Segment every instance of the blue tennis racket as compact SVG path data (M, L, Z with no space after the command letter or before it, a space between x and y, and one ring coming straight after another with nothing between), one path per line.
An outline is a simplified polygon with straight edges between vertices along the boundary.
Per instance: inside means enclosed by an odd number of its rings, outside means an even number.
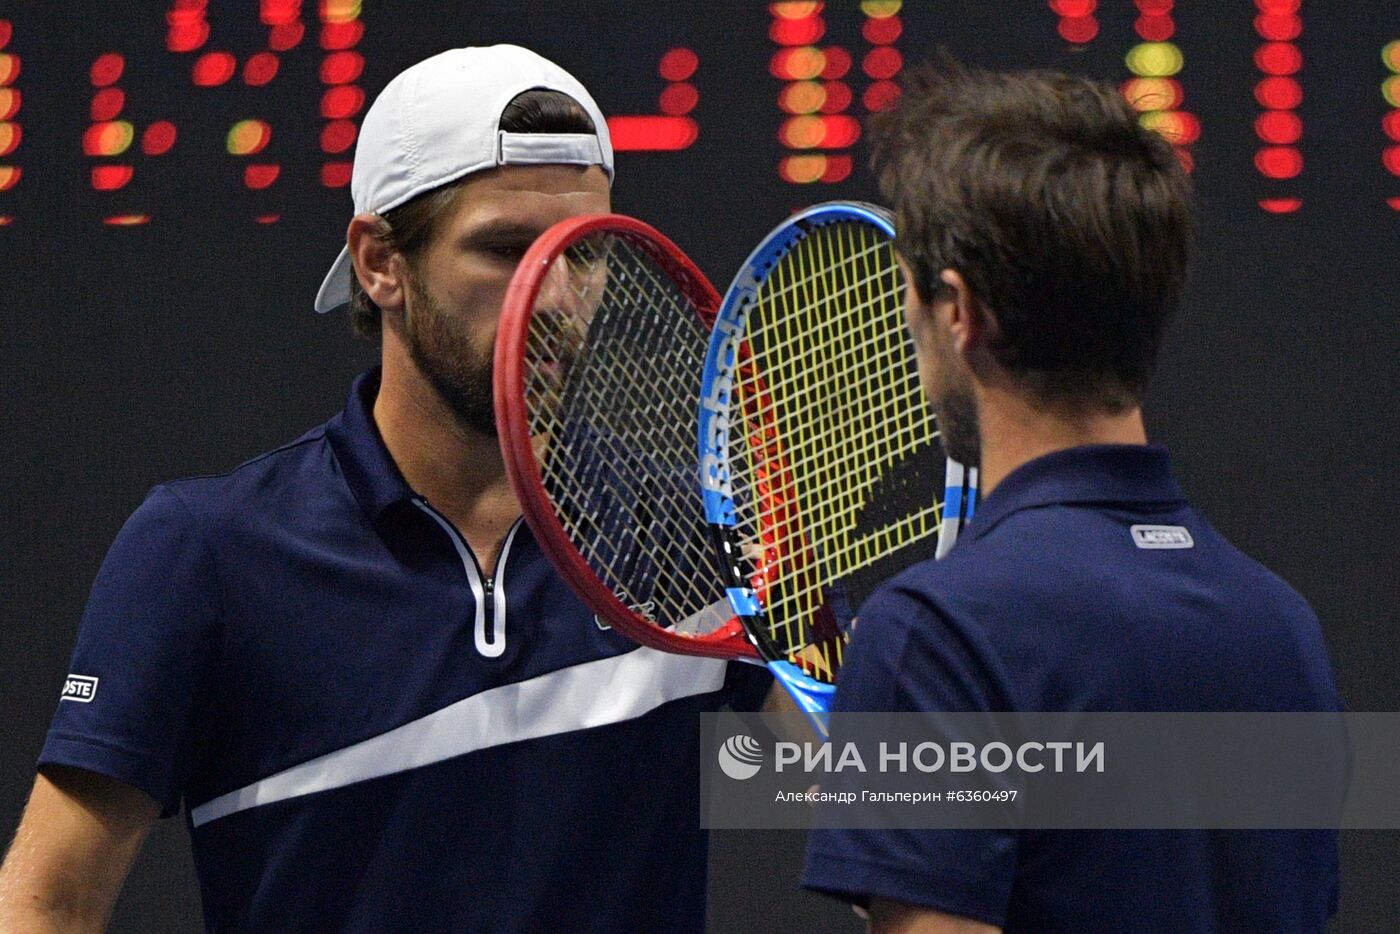
M704 508L725 572L729 602L760 655L824 737L833 689L858 606L877 585L916 561L945 555L975 508L976 472L944 457L932 411L919 383L913 345L904 327L902 282L894 248L891 214L870 204L832 202L802 210L770 233L747 260L725 296L712 332L703 372L699 418L700 469Z

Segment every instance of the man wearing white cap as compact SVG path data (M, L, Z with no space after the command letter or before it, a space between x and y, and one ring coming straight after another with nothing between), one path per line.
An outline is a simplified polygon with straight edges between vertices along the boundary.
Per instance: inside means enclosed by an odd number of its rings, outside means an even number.
M208 926L220 930L703 930L706 839L698 828L696 715L724 704L756 707L767 686L758 669L640 649L600 626L553 572L525 526L503 472L492 414L490 361L501 301L518 259L539 233L566 217L607 211L614 161L605 120L585 88L559 67L517 46L445 51L393 79L366 114L355 159L348 241L315 299L318 312L349 304L357 331L382 336L382 365L356 380L345 409L325 425L224 475L159 485L122 529L98 574L21 829L0 873L0 930L99 930L154 818L186 811Z

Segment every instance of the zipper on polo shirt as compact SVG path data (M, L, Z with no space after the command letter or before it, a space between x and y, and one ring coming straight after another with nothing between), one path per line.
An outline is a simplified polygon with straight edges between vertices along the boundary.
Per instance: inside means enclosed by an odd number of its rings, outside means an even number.
M494 577L485 575L473 552L461 534L449 520L421 498L414 498L413 503L440 526L448 536L462 563L475 603L474 640L478 652L486 657L495 658L503 654L506 646L506 598L504 574L511 547L523 518L517 518L508 531L500 549Z

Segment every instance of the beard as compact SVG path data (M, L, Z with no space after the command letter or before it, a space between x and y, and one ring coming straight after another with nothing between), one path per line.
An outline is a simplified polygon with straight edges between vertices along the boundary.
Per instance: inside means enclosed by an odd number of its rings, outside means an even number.
M971 375L965 370L965 365L946 345L938 344L935 352L938 359L938 377L928 395L937 420L940 440L947 457L969 468L980 467L980 426Z
M410 357L448 407L466 427L491 437L497 436L493 396L494 354L489 350L484 353L477 350L470 338L442 305L429 294L417 277L411 275L408 279L413 308L405 314L404 327L407 347Z

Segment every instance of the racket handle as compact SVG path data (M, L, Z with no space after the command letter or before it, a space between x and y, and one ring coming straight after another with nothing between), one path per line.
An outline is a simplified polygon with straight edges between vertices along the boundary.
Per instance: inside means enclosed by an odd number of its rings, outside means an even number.
M835 688L833 684L819 682L804 673L795 665L786 661L768 662L768 667L780 684L786 689L797 705L807 716L820 739L824 741L830 736L828 721L831 703Z

